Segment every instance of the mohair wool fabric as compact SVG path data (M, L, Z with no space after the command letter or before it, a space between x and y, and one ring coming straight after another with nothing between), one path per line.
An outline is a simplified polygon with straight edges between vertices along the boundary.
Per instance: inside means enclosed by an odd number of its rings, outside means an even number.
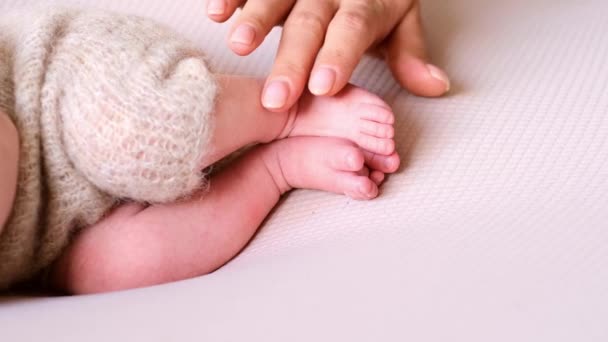
M77 230L96 223L121 199L152 203L171 202L187 196L202 186L203 178L199 163L212 136L213 127L212 112L217 89L215 81L201 53L190 43L177 37L173 32L147 19L92 10L46 9L3 14L0 20L0 107L14 122L20 134L20 154L18 187L12 213L0 236L0 290L33 277L56 259Z

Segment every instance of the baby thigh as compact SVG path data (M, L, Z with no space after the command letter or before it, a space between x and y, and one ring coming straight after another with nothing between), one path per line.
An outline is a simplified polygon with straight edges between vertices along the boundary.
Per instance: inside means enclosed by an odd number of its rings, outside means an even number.
M12 122L5 113L0 111L0 201L0 234L10 214L15 195L17 182L18 166L19 143L17 130Z

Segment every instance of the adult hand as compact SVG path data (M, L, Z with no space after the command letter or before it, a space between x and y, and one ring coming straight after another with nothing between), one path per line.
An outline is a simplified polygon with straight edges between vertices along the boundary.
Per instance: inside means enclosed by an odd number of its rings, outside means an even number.
M418 0L209 0L207 9L208 15L212 20L222 22L230 18L239 6L245 6L232 28L229 41L231 49L239 55L247 55L258 47L273 27L282 23L284 27L275 63L266 82L261 102L267 109L281 111L291 107L298 99L308 82L309 91L316 95L333 95L340 91L348 82L352 73L365 52L376 49L384 55L392 72L401 85L416 95L427 96L439 96L447 92L450 86L448 77L442 70L428 62Z

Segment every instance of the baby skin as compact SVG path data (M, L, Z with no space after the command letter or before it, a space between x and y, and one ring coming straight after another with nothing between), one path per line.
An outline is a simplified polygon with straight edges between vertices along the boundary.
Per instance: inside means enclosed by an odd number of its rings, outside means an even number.
M286 113L267 112L258 102L264 82L251 78L218 76L220 91L214 114L215 130L209 151L199 163L203 169L244 146L259 144L211 176L209 190L203 190L183 201L168 204L147 206L139 203L121 204L99 222L82 230L54 264L50 274L52 284L61 291L76 294L104 292L160 284L202 275L212 272L233 258L247 243L283 194L295 188L315 189L346 195L357 200L369 200L378 196L378 188L387 174L395 172L399 166L399 158L395 151L392 111L381 99L359 88L349 86L335 97L315 97L307 93ZM17 146L14 128L2 113L0 117L0 151L10 162L0 165L0 181L9 183L0 188L0 223L5 224L14 194Z

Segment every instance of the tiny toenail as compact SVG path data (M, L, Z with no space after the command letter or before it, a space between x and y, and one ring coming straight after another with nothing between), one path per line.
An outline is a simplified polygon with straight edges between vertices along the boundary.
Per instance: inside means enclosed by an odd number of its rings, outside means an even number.
M325 95L329 93L333 87L336 80L336 72L332 69L328 67L318 67L312 74L309 84L309 90L315 95Z
M354 169L357 167L356 161L354 156L351 154L349 154L346 159L347 159L347 164L349 168Z
M234 43L246 45L251 45L255 39L256 33L254 28L250 25L246 24L242 24L236 28L231 37L231 42Z
M225 0L210 0L207 9L208 14L213 15L221 15L225 13L226 5L226 4Z
M431 77L432 77L444 83L445 85L446 90L444 91L448 92L449 91L451 86L449 78L445 72L437 67L431 64L427 64L427 68Z
M271 109L275 109L282 108L286 103L289 96L289 88L288 84L284 81L278 80L274 80L269 83L264 92L262 100L262 104L267 108Z
M386 159L384 164L387 169L391 170L393 169L395 164L393 160L390 158L388 159Z

